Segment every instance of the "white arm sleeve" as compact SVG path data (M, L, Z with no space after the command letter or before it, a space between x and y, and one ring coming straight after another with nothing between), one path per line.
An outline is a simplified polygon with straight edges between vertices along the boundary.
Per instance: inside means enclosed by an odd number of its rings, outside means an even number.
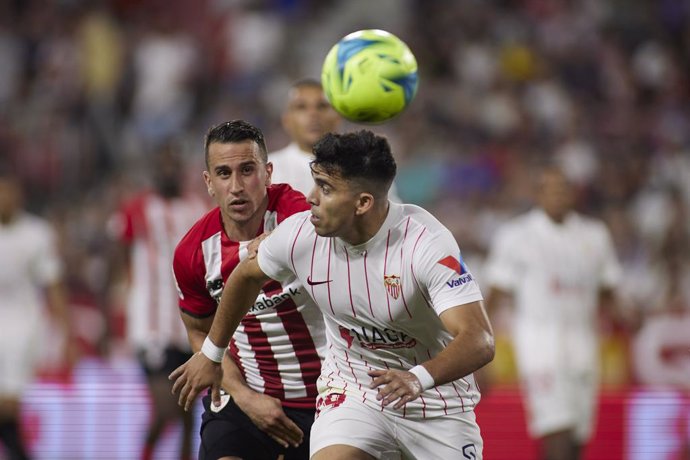
M483 299L478 285L464 263L458 245L450 232L444 231L427 237L420 241L420 246L413 256L413 268L415 276L422 286L426 287L432 306L438 315L450 308Z
M294 275L291 259L291 253L294 247L294 242L297 237L299 227L308 216L309 212L308 211L296 214L286 219L275 228L269 236L260 243L257 256L257 261L259 266L264 273L271 278L279 281L284 280Z

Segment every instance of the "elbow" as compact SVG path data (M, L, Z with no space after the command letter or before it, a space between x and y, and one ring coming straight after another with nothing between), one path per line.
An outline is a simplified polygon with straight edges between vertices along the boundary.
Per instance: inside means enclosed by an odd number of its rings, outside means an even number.
M488 332L484 334L484 340L479 352L481 363L480 368L490 363L494 359L495 355L495 341L493 336L494 335Z

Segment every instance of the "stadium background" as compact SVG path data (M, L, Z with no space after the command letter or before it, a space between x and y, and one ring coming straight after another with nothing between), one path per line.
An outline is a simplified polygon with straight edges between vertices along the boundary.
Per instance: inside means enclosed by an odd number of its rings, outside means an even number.
M186 1L138 0L3 0L0 11L0 156L13 165L27 190L27 208L50 219L59 228L71 303L84 356L69 375L51 354L61 337L51 337L40 378L26 391L23 424L37 459L132 458L140 443L149 405L144 385L122 337L123 312L103 313L102 306L117 290L107 285L106 221L121 200L147 184L146 159L159 143L173 138L187 153L189 177L180 178L201 193L202 135L213 122L244 117L264 129L270 151L288 143L278 117L288 85L298 77L319 77L321 60L335 40L360 28L384 28L404 39L416 55L420 69L420 89L407 113L374 129L390 138L399 166L398 189L403 200L426 206L454 232L478 281L489 240L499 224L528 206L530 170L548 157L558 160L578 186L579 209L607 221L625 269L624 304L632 317L639 318L640 329L623 330L602 317L602 392L596 437L587 451L587 459L687 458L690 435L690 333L664 332L665 326L690 316L690 103L690 3L686 0L375 0L208 0ZM527 440L507 332L511 316L506 310L496 323L498 354L490 369L494 379L477 412L486 440L486 459L534 458L534 446ZM156 458L173 458L174 429ZM116 334L102 342L106 322Z

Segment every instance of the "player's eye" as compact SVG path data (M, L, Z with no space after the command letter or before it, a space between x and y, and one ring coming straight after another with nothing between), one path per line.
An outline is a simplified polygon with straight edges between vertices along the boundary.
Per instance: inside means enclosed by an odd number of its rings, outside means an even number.
M247 165L242 168L242 173L247 175L253 173L253 172L255 169L253 165Z

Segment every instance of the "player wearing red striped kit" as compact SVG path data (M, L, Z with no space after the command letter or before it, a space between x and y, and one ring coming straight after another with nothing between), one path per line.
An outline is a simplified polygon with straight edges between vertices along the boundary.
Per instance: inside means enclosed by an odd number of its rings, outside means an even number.
M172 256L175 246L188 229L208 208L200 197L185 192L181 187L184 164L175 144L169 143L161 146L151 159L151 174L154 180L153 186L123 203L109 221L109 231L119 247L112 251L111 267L114 277L123 277L126 288L126 329L128 342L134 349L145 374L152 403L152 410L141 456L142 460L153 458L157 442L168 424L181 420L183 426L179 458L183 460L191 457L192 416L179 410L169 393L170 385L165 376L191 356L184 326L175 307L177 296L174 280L171 272Z
M480 398L472 373L493 359L493 334L481 302L480 290L464 263L452 234L430 214L417 206L392 203L386 197L396 169L387 140L365 130L355 133L326 135L316 146L312 172L315 184L308 198L312 210L290 217L260 244L257 258L242 262L228 279L213 325L205 342L204 350L171 374L181 402L188 406L199 390L212 384L216 401L219 372L216 343L222 343L238 324L256 290L269 277L277 280L297 276L324 314L329 347L319 381L319 398L310 447L312 459L369 459L389 456L420 459L481 458L483 443L473 410Z
M262 286L260 294L252 299L250 307L229 343L228 353L223 353L225 374L221 407L210 406L210 397L205 397L200 460L214 460L220 458L275 459L281 454L286 459L308 459L309 431L314 418L317 391L316 383L321 367L320 351L326 345L322 316L302 286L292 277L279 282L271 281ZM207 167L204 176L208 190L219 205L200 219L180 242L175 252L173 267L180 294L179 304L193 349L198 351L212 323L223 288L224 281L240 262L248 257L250 241L264 232L269 232L287 217L309 208L303 195L285 184L270 185L272 166L268 163L265 143L261 131L244 121L233 121L213 127L206 136L205 146Z

